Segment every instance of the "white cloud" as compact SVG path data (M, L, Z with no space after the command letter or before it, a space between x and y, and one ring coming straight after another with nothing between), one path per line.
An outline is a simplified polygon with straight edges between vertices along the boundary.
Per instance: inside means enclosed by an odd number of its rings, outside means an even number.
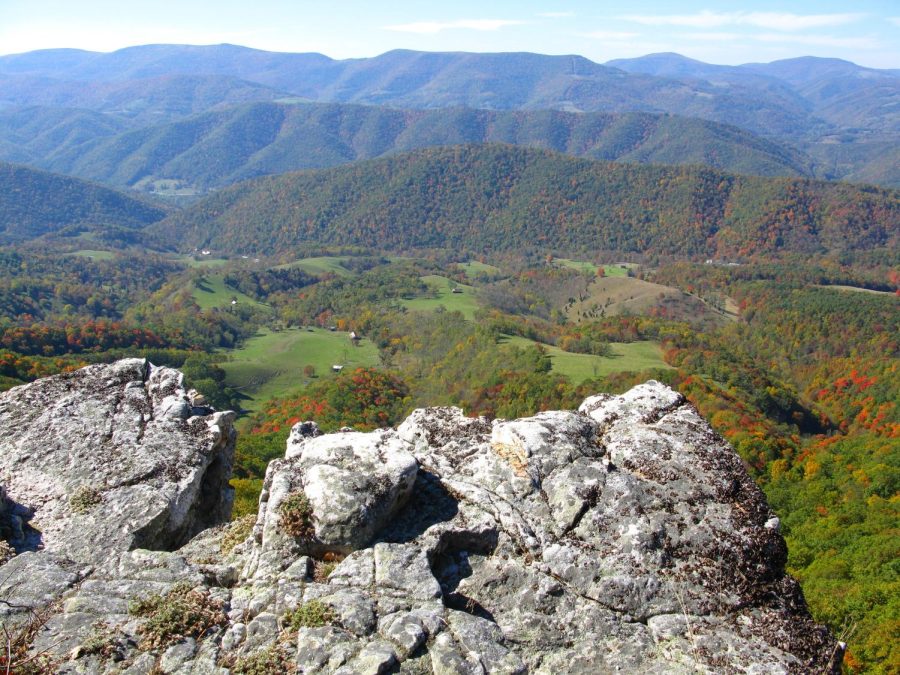
M585 37L593 39L608 41L626 41L631 40L639 36L639 33L629 32L607 31L600 30L586 33L580 33L580 37Z
M537 16L548 18L563 18L574 17L576 13L569 11L565 11L563 12L546 12L538 13Z
M900 26L900 17L889 17L888 20L889 21L898 26Z
M816 28L844 25L863 19L866 15L857 13L803 15L774 12L720 12L705 10L698 13L686 15L627 15L618 18L646 25L657 26L680 26L698 28L716 28L733 25L743 25L781 31L793 31Z
M474 19L472 20L460 20L445 22L428 21L384 26L384 29L393 31L424 34L435 34L445 30L462 29L480 31L495 31L505 27L525 24L525 21L496 19Z

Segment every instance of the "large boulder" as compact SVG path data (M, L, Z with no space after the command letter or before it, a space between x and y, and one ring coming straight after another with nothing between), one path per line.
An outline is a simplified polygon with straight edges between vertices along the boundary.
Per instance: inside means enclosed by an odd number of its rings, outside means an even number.
M235 438L232 412L194 415L182 383L183 375L174 369L153 367L143 359L128 359L109 365L94 365L68 374L43 379L0 394L0 476L13 510L25 521L24 536L13 542L18 550L44 550L92 565L103 561L113 553L139 548L172 550L182 545L198 532L229 519L234 491L229 487Z

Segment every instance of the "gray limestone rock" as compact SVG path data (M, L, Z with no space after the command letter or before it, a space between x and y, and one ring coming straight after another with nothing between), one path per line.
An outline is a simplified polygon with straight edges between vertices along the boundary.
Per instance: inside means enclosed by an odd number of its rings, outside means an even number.
M202 503L225 504L220 488L203 489L218 453L227 453L232 437L228 416L190 417L178 373L127 362L13 391L0 399L0 413L18 426L0 431L0 478L10 499L0 511L8 524L16 508L29 525L40 521L43 550L24 552L5 564L0 596L44 605L59 600L33 646L54 656L58 672L101 673L123 672L226 673L243 659L265 660L272 672L284 672L288 662L300 673L773 673L838 672L842 646L811 620L797 583L783 572L787 552L775 517L733 451L678 393L652 381L619 396L591 396L577 412L546 412L521 420L470 419L454 408L417 409L396 431L321 433L313 422L293 428L285 457L269 464L253 536L226 555L217 546L221 528L202 533L182 547L186 537L222 516L194 513ZM228 621L147 654L140 648L143 619L128 613L129 602L183 587L203 588ZM84 494L85 510L75 513L65 495L85 484L86 471L104 476L99 502ZM110 530L111 553L91 553L97 532L88 517ZM95 652L98 624L113 637L115 649ZM59 455L72 438L81 438L65 472ZM88 457L87 444L106 448L109 467ZM150 468L165 455L177 468L157 474Z

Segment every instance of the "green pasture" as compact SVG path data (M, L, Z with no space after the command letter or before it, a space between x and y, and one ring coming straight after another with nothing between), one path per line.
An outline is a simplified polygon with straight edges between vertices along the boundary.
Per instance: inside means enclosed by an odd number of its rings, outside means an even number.
M463 263L457 263L457 266L463 270L467 277L472 278L480 274L496 275L502 273L501 269L493 265L476 261L471 261Z
M233 297L240 303L262 307L266 306L247 295L225 285L223 277L217 274L208 274L193 281L192 297L203 310L218 307L229 307Z
M553 263L559 266L574 269L592 274L596 274L600 266L590 262L584 261L579 261L563 258L554 258ZM626 277L629 268L634 267L633 263L602 264L605 277Z
M433 298L415 298L401 300L401 305L411 310L424 311L433 311L442 306L449 311L460 311L466 319L473 320L475 312L480 306L474 294L474 287L466 285L458 284L443 276L435 275L427 275L421 277L424 282L436 290L437 296ZM452 287L458 287L463 293L452 293Z
M208 256L201 256L197 258L191 255L182 254L171 258L174 260L185 264L191 267L200 268L213 268L220 267L228 263L229 260L222 258L215 258Z
M606 357L566 352L552 345L543 345L551 359L552 371L569 377L573 383L578 384L588 379L626 371L639 371L652 368L671 368L663 361L659 343L652 341L640 341L627 343L609 343L614 356ZM523 347L538 344L533 341L519 336L502 336L501 343Z
M278 266L278 268L298 268L310 274L320 276L329 273L333 273L339 276L352 276L353 272L342 265L349 260L351 256L319 256L300 259L287 264Z
M230 359L221 365L226 372L226 383L248 398L243 401L243 408L255 411L267 400L291 394L312 380L303 374L304 366L313 365L316 378L335 377L331 365L343 365L348 371L358 367L379 365L378 352L374 344L365 338L355 347L346 332L332 332L321 328L307 329L294 328L276 332L261 330L259 334L245 341L242 348L228 351Z
M82 249L73 252L69 255L88 258L95 260L111 260L115 258L115 254L111 251L103 250Z

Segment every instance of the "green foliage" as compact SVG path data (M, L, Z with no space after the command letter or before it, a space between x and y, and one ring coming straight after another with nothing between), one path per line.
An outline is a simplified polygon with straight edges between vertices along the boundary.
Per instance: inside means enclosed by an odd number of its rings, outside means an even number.
M256 513L250 513L239 517L233 520L222 535L220 543L220 550L222 554L227 555L238 545L244 542L251 534L256 521Z
M313 517L313 509L306 495L301 490L288 494L279 506L279 526L285 533L300 539L312 539L315 535L315 528L312 521Z
M145 650L163 649L188 637L199 639L218 627L226 625L228 619L223 612L221 602L212 598L207 590L193 589L187 585L177 585L165 595L153 595L149 597L132 600L129 604L129 614L146 619L138 630L142 637L141 648Z
M66 176L53 174L23 166L0 162L0 240L25 240L72 227L83 230L94 229L102 230L104 226L122 226L137 229L166 216L165 210L115 190Z
M277 643L268 647L251 652L239 658L230 671L236 675L269 675L282 674L287 675L297 672L297 666L283 645Z
M260 478L232 478L229 483L235 490L234 504L232 514L232 519L240 519L247 516L255 517L258 511L258 504L263 482L262 476L265 471L265 465L263 465L261 473L256 474ZM282 450L279 456L283 455L283 445ZM242 434L242 436L247 436L247 434Z
M803 252L889 247L897 244L900 203L896 192L834 183L726 175L709 169L611 164L574 159L542 151L491 145L430 149L342 168L258 179L222 191L149 229L184 248L200 245L214 237L227 250L249 254L261 250L286 252L302 243L366 245L383 249L440 248L487 251L553 249L593 251L599 241L607 250L681 256L742 255L783 250Z
M339 625L338 617L332 608L326 604L318 600L310 600L300 605L285 615L285 621L291 628L296 629L307 627L312 628L333 625Z

